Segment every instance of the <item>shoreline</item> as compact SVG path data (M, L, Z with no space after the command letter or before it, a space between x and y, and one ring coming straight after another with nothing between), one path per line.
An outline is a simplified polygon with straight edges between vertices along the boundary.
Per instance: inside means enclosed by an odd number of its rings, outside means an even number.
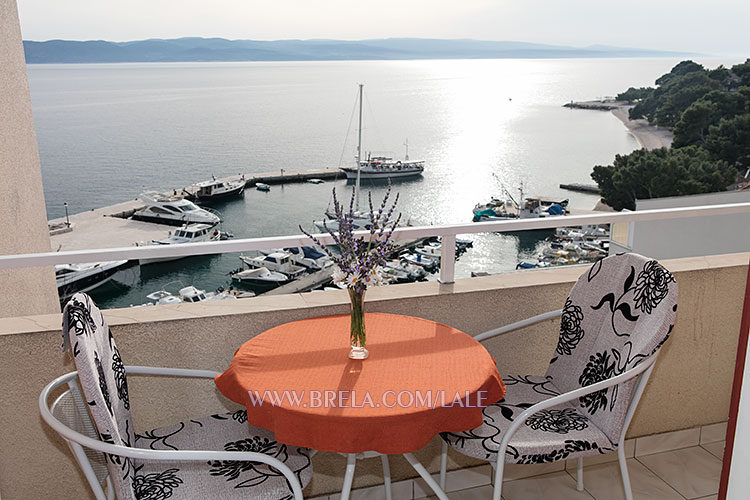
M644 119L630 120L628 114L629 110L629 106L621 106L609 111L621 121L643 149L650 150L661 148L670 148L673 140L673 134L670 130L656 126L651 125Z
M572 102L562 105L572 109L578 109L602 111L609 111L622 122L643 149L650 150L661 148L670 148L673 138L673 133L668 129L652 125L645 119L629 120L629 111L632 106L621 101L616 101L611 98L601 100L580 102Z

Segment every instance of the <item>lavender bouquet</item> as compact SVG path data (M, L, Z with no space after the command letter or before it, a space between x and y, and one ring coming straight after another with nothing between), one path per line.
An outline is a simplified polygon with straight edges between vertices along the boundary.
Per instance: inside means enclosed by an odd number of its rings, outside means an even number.
M368 193L369 213L369 222L365 227L369 230L369 234L354 236L355 220L361 221L365 219L356 215L354 207L356 195L354 189L347 212L337 198L335 189L333 189L334 208L338 231L332 230L325 221L324 227L339 248L339 254L333 252L320 242L318 238L306 231L300 225L300 230L324 250L336 266L333 277L334 282L346 284L352 305L350 338L351 348L349 357L353 359L365 359L367 356L363 301L367 287L382 284L381 268L385 264L392 233L400 222L401 214L392 222L392 217L399 198L398 193L390 207L386 210L391 193L391 183L377 211L373 209L372 194Z

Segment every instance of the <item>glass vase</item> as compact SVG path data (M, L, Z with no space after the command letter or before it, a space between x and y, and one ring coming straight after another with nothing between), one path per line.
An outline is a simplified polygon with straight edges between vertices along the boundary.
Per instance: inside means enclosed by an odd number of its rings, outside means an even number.
M350 342L351 348L348 357L351 359L365 359L370 355L366 347L365 317L364 316L364 303L365 289L359 291L353 288L348 288L351 305L350 334Z

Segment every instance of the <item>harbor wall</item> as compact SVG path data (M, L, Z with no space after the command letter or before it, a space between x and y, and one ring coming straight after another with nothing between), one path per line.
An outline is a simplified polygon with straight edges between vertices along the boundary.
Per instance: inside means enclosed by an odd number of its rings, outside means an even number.
M749 253L663 261L664 265L675 273L679 286L679 314L671 339L664 347L628 435L635 437L717 423L727 419ZM74 369L69 356L60 353L60 314L6 319L0 323L0 395L0 493L4 500L92 498L63 441L38 417L37 398L44 385L56 377ZM199 368L222 371L228 366L236 349L247 340L272 327L293 320L349 311L348 298L344 290L205 303L105 310L104 315L110 324L125 364ZM450 285L429 282L382 287L368 291L366 310L406 314L442 322L473 334L561 307L575 280L588 269L586 265L564 267L458 280ZM139 432L187 419L236 408L216 391L213 382L130 376L129 381L135 425ZM558 322L551 320L485 343L502 375L543 374L557 343ZM340 491L346 459L336 454L318 453L314 459L315 478L305 492L308 497ZM358 462L355 488L382 483L379 459ZM433 472L439 467L439 441L435 440L415 455ZM416 475L400 456L391 460L394 481ZM479 464L452 452L449 468ZM348 332L342 332L342 345L348 341Z
M43 252L50 252L50 241L47 224L39 158L17 8L16 0L0 0L0 88L0 180L0 235L0 254L13 254ZM47 267L19 269L0 270L0 289L4 293L0 304L0 317L41 314L60 311L53 268Z

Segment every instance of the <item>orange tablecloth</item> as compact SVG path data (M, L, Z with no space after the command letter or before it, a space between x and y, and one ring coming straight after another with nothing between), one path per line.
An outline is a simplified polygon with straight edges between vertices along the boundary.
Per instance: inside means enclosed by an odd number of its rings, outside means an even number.
M228 369L215 379L218 389L231 400L247 407L249 423L275 432L278 441L291 445L335 452L353 453L371 450L388 454L408 453L424 447L437 433L445 431L455 432L475 428L482 423L481 407L497 402L504 396L505 388L491 356L479 343L465 333L445 325L418 318L388 314L370 313L365 317L369 358L362 361L348 360L349 315L327 316L292 322L271 329L246 342L236 353Z

